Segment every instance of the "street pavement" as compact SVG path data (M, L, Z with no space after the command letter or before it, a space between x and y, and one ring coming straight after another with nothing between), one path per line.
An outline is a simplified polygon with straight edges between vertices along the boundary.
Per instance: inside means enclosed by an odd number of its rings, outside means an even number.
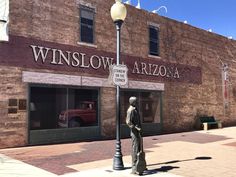
M236 127L229 127L221 129L211 129L207 131L198 131L164 135L152 136L144 138L144 147L146 154L146 158L148 170L142 175L153 177L236 177ZM131 139L122 139L122 147L123 159L125 170L116 171L112 169L113 157L115 149L115 140L83 142L64 144L37 146L33 146L17 148L0 149L0 177L77 177L131 177L136 175L131 174L131 158L130 154L131 148Z

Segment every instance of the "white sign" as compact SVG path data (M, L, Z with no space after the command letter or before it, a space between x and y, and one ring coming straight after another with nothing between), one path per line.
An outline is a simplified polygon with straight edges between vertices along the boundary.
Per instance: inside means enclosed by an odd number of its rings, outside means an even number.
M0 0L0 41L7 41L9 40L8 31L8 27L9 5L9 0Z
M114 85L123 86L128 84L128 78L127 73L128 75L128 69L126 65L113 65L112 68L111 73L112 71L112 81Z

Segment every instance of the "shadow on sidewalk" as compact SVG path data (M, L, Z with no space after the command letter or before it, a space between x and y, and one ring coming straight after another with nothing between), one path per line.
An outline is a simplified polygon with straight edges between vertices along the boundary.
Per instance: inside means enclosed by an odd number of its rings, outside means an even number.
M177 166L163 166L160 168L154 169L143 171L145 172L141 175L150 175L155 174L159 172L167 172L171 170L177 168L181 168Z

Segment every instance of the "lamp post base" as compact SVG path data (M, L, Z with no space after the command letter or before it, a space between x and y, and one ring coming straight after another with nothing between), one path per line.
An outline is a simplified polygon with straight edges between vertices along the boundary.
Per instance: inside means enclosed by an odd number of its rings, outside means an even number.
M123 160L122 159L122 155L115 155L113 159L113 169L116 170L124 170Z
M113 160L113 169L116 170L123 170L124 168L122 157L121 146L121 142L119 137L118 139L120 140L117 140L116 145L116 150ZM119 130L119 125L118 128Z

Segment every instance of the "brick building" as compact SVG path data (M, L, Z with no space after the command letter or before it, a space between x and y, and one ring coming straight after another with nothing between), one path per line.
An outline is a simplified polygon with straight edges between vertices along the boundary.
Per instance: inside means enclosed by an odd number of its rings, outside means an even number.
M9 41L0 41L0 148L23 146L27 145L107 138L115 137L115 99L116 89L108 80L110 64L115 63L116 41L116 34L115 27L110 16L110 9L114 0L76 0L66 1L62 0L52 1L28 0L9 0L9 18L4 23L8 26L9 34ZM128 98L133 95L137 96L139 100L139 108L145 135L150 135L194 130L199 115L213 115L222 122L224 127L236 125L236 41L198 28L127 5L127 17L122 27L121 34L121 59L128 67L129 84L121 88L121 133L123 137L128 136L129 132L125 124L125 113L128 106ZM80 114L86 114L83 119Z

